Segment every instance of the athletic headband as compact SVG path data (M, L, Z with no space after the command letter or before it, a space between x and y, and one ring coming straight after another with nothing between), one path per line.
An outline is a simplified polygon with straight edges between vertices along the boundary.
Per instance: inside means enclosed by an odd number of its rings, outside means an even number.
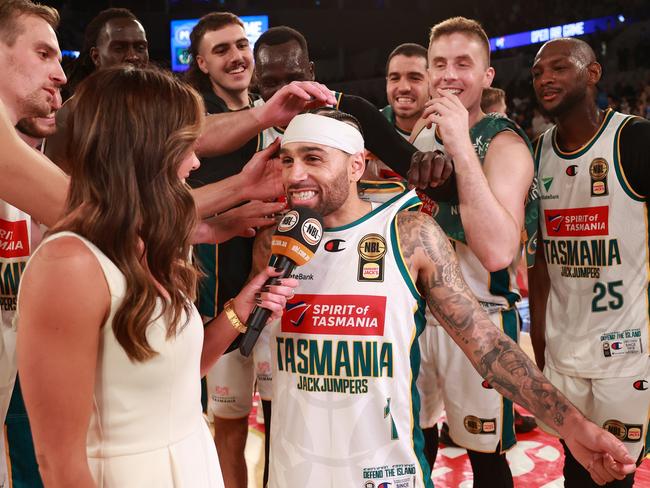
M299 142L307 142L320 144L338 149L349 154L355 154L364 151L364 141L360 132L354 127L344 122L325 116L307 113L295 116L288 125L281 140L281 147L288 143Z

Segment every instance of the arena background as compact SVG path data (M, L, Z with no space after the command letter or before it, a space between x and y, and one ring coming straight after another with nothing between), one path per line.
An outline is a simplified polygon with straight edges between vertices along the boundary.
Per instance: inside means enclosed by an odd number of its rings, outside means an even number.
M570 2L553 0L457 0L450 2L419 0L178 0L97 1L73 0L41 2L57 7L62 17L59 39L62 50L77 52L82 44L84 29L90 19L105 7L128 7L139 17L147 31L151 60L163 67L171 67L170 24L172 20L197 18L210 11L230 11L241 16L268 15L268 26L288 25L301 31L308 39L311 58L315 62L317 79L333 89L363 96L379 107L386 105L384 70L387 55L397 44L414 41L427 47L429 29L435 23L451 16L462 15L480 20L491 39L534 30L524 36L529 41L558 33L557 26L568 26L564 32L580 32L580 22L608 17L605 27L580 37L592 45L604 69L604 77L599 85L598 104L603 108L610 106L622 112L650 118L650 2L646 0L574 0ZM533 138L550 122L536 111L529 71L534 56L541 44L530 44L509 49L498 49L492 53L492 64L496 70L495 86L506 89L509 113ZM553 488L562 487L562 451L557 440L535 429L532 433L519 436L519 444L508 455L515 478L515 486ZM442 446L432 477L438 488L471 488L472 472L464 450ZM262 460L263 428L257 421L253 410L247 452L251 488L260 486ZM647 459L637 473L636 486L650 486L650 470Z

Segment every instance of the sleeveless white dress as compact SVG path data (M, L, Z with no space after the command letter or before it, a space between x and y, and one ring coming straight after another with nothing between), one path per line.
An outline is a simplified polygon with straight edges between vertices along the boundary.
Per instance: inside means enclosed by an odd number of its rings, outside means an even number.
M74 236L83 242L95 255L104 273L111 295L110 314L101 332L97 362L92 414L87 437L87 453L89 466L98 488L224 488L221 472L214 442L202 414L200 398L200 360L203 343L203 325L197 310L193 306L191 319L187 322L182 318L175 338L166 339L168 325L164 318L157 318L147 330L147 339L158 355L144 362L132 362L113 335L112 320L124 297L125 291L125 278L113 262L88 240L72 232L61 232L47 238L43 243L65 236ZM78 303L83 307L83 298Z

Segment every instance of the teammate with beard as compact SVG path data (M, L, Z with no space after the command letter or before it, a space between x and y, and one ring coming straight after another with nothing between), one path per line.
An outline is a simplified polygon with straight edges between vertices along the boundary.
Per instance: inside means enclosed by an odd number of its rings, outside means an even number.
M422 331L425 304L484 378L503 394L520 403L563 432L577 458L598 476L620 478L635 467L619 440L588 421L548 382L520 348L493 324L464 282L456 256L446 236L429 215L410 211L420 205L414 191L407 192L380 206L361 200L355 188L364 170L364 144L357 121L342 112L321 110L316 114L303 114L294 118L285 131L280 154L283 170L283 182L290 206L307 206L324 215L323 248L300 270L303 275L280 323L273 324L273 414L269 487L306 486L366 486L388 484L417 488L433 486L422 453L422 434L416 422L419 399L415 388L419 359L417 335ZM256 266L264 267L269 256L270 231L257 239ZM340 244L329 251L328 243L334 241ZM612 455L626 466L613 461Z
M553 384L591 420L617 436L625 445L631 457L640 462L644 457L650 401L648 387L650 362L648 356L648 263L649 255L647 197L650 191L648 143L650 139L650 122L644 119L598 108L595 102L596 86L601 76L601 67L588 44L578 39L556 39L543 45L536 56L532 68L533 85L540 108L556 120L556 125L542 134L535 143L535 155L539 163L541 202L540 236L535 267L530 272L531 335L537 362ZM605 482L577 462L565 448L564 478L567 487L590 487ZM606 484L612 487L631 487L635 481L633 472L624 480Z
M283 100L296 89L324 86L314 83L313 63L309 61L306 39L300 33L288 27L274 27L262 34L255 46L255 80L262 99L247 92L254 63L240 19L230 13L215 13L204 16L195 27L191 35L192 63L188 72L188 80L202 92L208 111L229 124L238 128L259 129L257 134L235 152L213 158L203 158L201 168L191 176L190 183L195 186L223 178L240 167L255 150L269 147L283 132L282 127L296 114L309 106L305 104L284 104L295 108L293 114L284 109L278 110L278 100ZM221 358L208 377L209 412L215 417L215 435L225 479L240 487L246 487L244 450L248 428L248 417L255 378L261 395L267 426L270 416L270 364L264 333L252 356L246 359L236 351ZM202 284L199 305L200 312L207 317L213 316L230 296L243 286L250 270L252 239L241 238L219 246L200 246L197 250L208 277ZM415 149L395 133L372 105L358 97L327 92L329 104L346 108L362 118L370 134L369 146L389 161L399 161L404 172ZM265 114L273 114L273 121ZM264 121L261 129L258 120Z

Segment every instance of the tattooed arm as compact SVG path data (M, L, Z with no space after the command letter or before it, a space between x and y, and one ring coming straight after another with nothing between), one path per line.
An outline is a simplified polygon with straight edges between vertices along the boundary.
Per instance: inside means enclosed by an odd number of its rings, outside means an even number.
M402 212L398 217L399 243L411 275L416 279L418 287L435 317L467 356L476 369L499 393L528 409L544 422L557 430L565 441L578 461L586 467L597 482L604 482L613 478L622 479L624 473L634 469L634 460L630 458L623 445L610 434L588 421L543 375L517 344L495 327L481 307L463 279L456 256L444 233L430 217L420 212Z

